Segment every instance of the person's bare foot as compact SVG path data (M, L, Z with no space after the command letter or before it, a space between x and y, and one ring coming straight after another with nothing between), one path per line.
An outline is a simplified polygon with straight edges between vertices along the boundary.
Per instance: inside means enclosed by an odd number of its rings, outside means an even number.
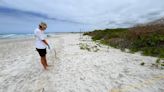
M48 68L44 68L44 70L48 71L49 69Z
M44 66L44 70L48 70L48 67L46 66Z

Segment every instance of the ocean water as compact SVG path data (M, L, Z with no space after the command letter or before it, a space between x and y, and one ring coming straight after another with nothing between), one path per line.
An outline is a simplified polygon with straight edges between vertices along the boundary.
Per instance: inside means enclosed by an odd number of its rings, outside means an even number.
M12 34L14 33L10 34L0 34L0 39L5 39L18 38L30 38L34 37L34 34L22 34L18 33ZM45 36L48 37L54 37L61 34L66 34L64 33L45 33Z
M34 35L32 34L0 34L0 39L4 39L17 38L27 38L34 37Z

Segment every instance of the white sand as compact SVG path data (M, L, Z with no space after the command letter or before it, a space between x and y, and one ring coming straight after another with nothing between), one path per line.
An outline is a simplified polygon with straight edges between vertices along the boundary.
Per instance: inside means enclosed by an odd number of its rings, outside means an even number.
M89 37L84 37L81 39L79 39L80 35L78 34L62 34L64 35L59 35L54 38L48 38L51 43L52 47L56 49L57 55L58 58L55 58L55 54L52 50L48 52L47 56L49 65L50 64L54 66L49 68L49 71L45 71L40 63L38 54L35 50L34 43L34 39L28 38L30 39L0 40L0 51L1 49L0 56L0 92L164 92L164 70L158 69L154 67L151 67L151 64L155 62L156 58L150 57L142 56L138 54L133 54L122 52L120 50L109 47L103 46L97 48L101 49L97 52L89 51L85 50L81 50L78 43L83 43L93 46L97 43L92 42ZM140 65L141 62L146 62L145 66Z

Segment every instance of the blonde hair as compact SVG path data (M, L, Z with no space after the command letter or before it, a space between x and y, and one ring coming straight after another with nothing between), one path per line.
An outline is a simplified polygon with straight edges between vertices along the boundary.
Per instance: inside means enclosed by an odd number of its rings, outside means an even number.
M47 28L47 24L45 22L41 22L39 25L40 28Z

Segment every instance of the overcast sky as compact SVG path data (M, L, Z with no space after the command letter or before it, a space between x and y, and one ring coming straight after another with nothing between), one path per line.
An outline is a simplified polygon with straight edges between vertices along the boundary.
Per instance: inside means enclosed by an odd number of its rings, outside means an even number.
M12 33L16 32L23 33L31 33L37 26L40 21L46 21L48 25L48 27L47 31L50 32L62 32L79 31L81 27L82 31L89 31L95 29L107 28L126 27L132 26L136 24L143 23L155 20L164 17L164 0L0 0L0 33Z

